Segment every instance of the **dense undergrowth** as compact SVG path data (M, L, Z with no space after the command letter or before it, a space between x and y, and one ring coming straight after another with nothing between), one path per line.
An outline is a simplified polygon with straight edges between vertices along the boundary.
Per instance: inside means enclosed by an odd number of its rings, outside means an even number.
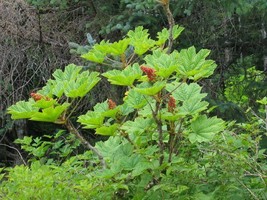
M85 66L70 64L61 69L56 69L43 87L35 89L27 100L19 101L7 109L13 120L25 119L29 121L56 124L56 129L42 136L25 136L16 140L25 154L18 153L21 165L1 168L0 199L154 199L267 199L267 165L265 140L267 128L267 101L264 86L266 80L264 72L253 66L253 56L248 56L231 65L236 76L222 76L218 79L218 68L214 61L209 59L211 51L192 46L184 49L184 41L175 41L185 29L175 24L168 6L168 1L160 1L167 15L170 28L150 35L148 30L141 26L133 28L135 24L122 24L114 28L112 22L99 32L103 33L117 29L127 34L117 41L102 40L98 43L87 33L88 45L83 46L70 42L71 51L84 59ZM213 92L206 93L211 75L216 80L223 80L222 94L215 101ZM107 92L108 99L99 102L91 101L103 80L112 91ZM127 6L132 5L133 13L137 12L139 6L148 7L156 3L145 1L144 3L123 1ZM36 1L29 1L44 13L43 7L58 6L58 1L43 1L42 6ZM101 140L97 142L86 136L86 132L101 136ZM62 1L58 9L67 9L73 2ZM145 25L150 24L155 18L147 18ZM192 15L193 7L187 11L187 15ZM160 14L155 8L153 12L156 17ZM223 96L229 103L220 102ZM252 66L242 71L243 65ZM120 91L121 95L115 95L114 91ZM90 110L84 103L92 105ZM233 112L228 113L229 104ZM237 121L226 120L235 118Z
M2 169L2 179L0 193L1 198L8 199L165 199L266 199L266 160L265 149L260 149L261 133L252 134L249 129L241 129L233 122L226 122L210 114L209 103L204 100L207 94L202 92L202 87L197 83L202 79L212 75L216 67L214 61L207 59L210 51L204 48L197 52L194 46L180 51L176 50L169 52L168 40L177 38L184 29L176 25L171 32L165 29L158 33L156 40L150 37L147 30L140 27L130 31L125 38L113 43L106 41L94 45L92 49L81 57L101 65L116 66L101 74L73 64L66 66L64 70L59 69L55 71L44 87L32 94L29 100L18 102L7 109L13 119L26 119L61 124L67 131L59 131L55 135L45 136L51 139L26 137L17 141L31 157L25 164L11 168ZM112 98L96 104L93 109L76 118L73 114L81 99L85 97L100 80L106 78L111 84L126 88L125 96L121 100ZM85 129L90 129L99 135L106 136L105 140L92 144L81 135L78 123ZM88 150L83 153L72 155L80 143ZM263 106L267 104L266 98L259 101ZM267 125L263 120L258 125Z

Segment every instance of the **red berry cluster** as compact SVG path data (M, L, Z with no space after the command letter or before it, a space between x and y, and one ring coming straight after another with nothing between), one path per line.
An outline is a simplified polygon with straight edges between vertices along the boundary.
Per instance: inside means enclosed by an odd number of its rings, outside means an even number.
M116 103L111 99L108 99L108 106L109 110L111 110L115 108L116 107Z
M150 81L154 81L156 78L156 70L152 68L142 65L141 68L141 69L147 76L149 80Z
M48 97L46 97L40 94L36 93L31 93L30 96L36 101L40 101L38 100L44 99L48 101L49 100L51 99Z
M176 99L175 101L174 97L170 96L169 98L168 105L168 110L169 112L173 112L176 107Z

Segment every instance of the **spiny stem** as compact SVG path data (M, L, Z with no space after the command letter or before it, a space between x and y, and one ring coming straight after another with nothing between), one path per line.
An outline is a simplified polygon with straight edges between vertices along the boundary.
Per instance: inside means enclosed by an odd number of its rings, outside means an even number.
M173 149L178 148L177 146L178 146L179 139L181 136L181 132L182 126L184 119L183 117L180 121L178 130L176 134L175 135L174 141L174 145ZM178 154L178 151L175 153Z
M154 113L153 111L153 117L156 122L159 135L158 139L159 141L158 140L158 144L160 151L160 155L159 162L160 166L163 162L164 158L164 148L163 135L162 122L160 116L158 116L158 115L161 105L160 105L161 103L157 101L156 104L156 109Z
M102 165L103 169L106 169L106 163L103 157L96 148L91 145L79 132L74 126L70 120L67 120L65 124L67 129L68 129L68 131L76 136L81 142L84 146L95 153L98 157Z
M170 163L172 159L173 148L174 146L175 130L175 126L174 122L170 122L169 126L168 124L169 135L169 139L168 143L169 147L169 155L168 162Z
M158 146L160 150L160 155L161 153L159 160L159 161L160 166L163 162L164 158L164 148L163 135L162 122L160 117L158 117L158 114L160 110L161 106L161 97L157 100L156 101L156 107L154 111L152 106L146 97L144 95L144 97L148 103L152 112L153 117L157 125L157 129L159 134L158 140L159 138L158 145ZM162 95L159 92L160 96Z

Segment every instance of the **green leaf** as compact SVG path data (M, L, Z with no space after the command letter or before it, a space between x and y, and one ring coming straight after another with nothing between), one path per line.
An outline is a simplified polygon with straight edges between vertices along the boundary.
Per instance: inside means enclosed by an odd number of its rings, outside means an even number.
M128 94L124 99L125 103L129 106L136 109L139 109L143 107L147 104L147 101L143 95L139 93L134 90L130 90L129 89Z
M208 103L202 100L206 95L206 93L201 93L201 88L197 83L193 83L189 84L185 83L173 82L174 83L167 84L166 89L175 98L177 106L180 102L182 102L182 106L178 108L177 109L179 113L179 115L194 115L206 109L208 105Z
M116 132L118 128L119 124L116 123L110 126L103 126L99 128L96 129L96 134L107 136L113 136Z
M171 54L166 54L159 50L155 50L152 55L147 55L144 59L149 67L151 67L155 69L157 75L162 77L164 78L168 78L179 66L177 61L178 57L178 53L175 51Z
M105 61L106 54L102 52L95 49L93 49L88 52L88 53L81 55L81 57L87 60L97 63L103 63L104 59Z
M63 72L60 68L53 73L53 78L54 76L55 80L49 80L46 86L42 88L43 89L37 92L45 96L51 97L54 95L60 98L64 93L67 97L75 98L79 97L83 97L99 82L100 78L98 77L99 73L86 71L81 72L82 68L81 66L77 66L73 64L69 64L71 65L66 66Z
M184 116L184 114L179 112L171 113L172 112L167 112L167 109L162 109L161 118L161 119L171 121L176 121L182 117Z
M156 44L160 46L164 44L169 38L169 32L165 27L162 31L157 33L158 42L157 40L156 43ZM174 40L175 39L181 34L184 29L184 28L177 25L173 26L172 36Z
M179 115L193 115L197 114L202 111L206 109L209 104L208 102L204 101L200 101L197 99L191 99L189 100L184 102L182 106L178 108Z
M138 135L145 132L145 131L153 125L153 119L149 118L138 117L133 121L128 121L124 123L121 127L121 129L126 131L127 133L136 135L136 134Z
M121 144L121 137L114 137L112 136L108 138L109 139L105 141L101 141L96 143L96 147L102 155L105 159L106 158L110 159L119 148L120 148Z
M136 27L134 31L129 31L128 34L127 34L130 39L130 43L134 48L134 52L138 55L142 55L155 45L156 43L155 41L149 38L148 30L147 29L143 29L143 27L139 26L140 27Z
M189 84L185 83L173 82L171 83L166 85L166 89L169 93L170 91L172 95L176 100L183 101L187 101L191 99L196 99L200 100L204 98L207 94L205 93L201 93L201 89L202 89L197 83L193 83Z
M112 84L117 85L128 86L132 86L133 82L137 79L138 79L142 76L142 72L138 64L134 64L133 66L128 66L123 70L122 71L118 70L112 70L102 74L104 77L108 78L108 81Z
M225 129L224 121L215 117L209 118L208 119L206 115L201 115L195 120L194 120L190 126L190 127L192 131L193 132L189 133L189 139L191 143L200 142L208 142L212 140L215 134Z
M166 83L162 81L155 82L152 86L151 83L147 82L141 83L141 84L137 86L139 87L134 88L135 91L141 94L152 96L157 94L165 87Z
M53 106L56 102L56 100L54 99L45 100L47 99L42 99L40 100L39 100L35 102L35 106L39 108L47 108Z
M130 39L129 38L125 38L125 39L120 40L117 42L112 43L109 45L109 49L108 49L110 54L115 55L120 55L124 54L130 42Z
M261 100L257 100L257 102L263 105L267 105L267 97L262 98Z
M178 36L179 38L179 36L182 32L184 29L183 27L176 25L173 26L173 32L172 30L173 35L173 39L176 39Z
M11 118L14 119L24 119L31 118L33 114L37 113L39 109L40 108L38 108L34 106L35 102L33 101L29 101L27 102L23 101L19 101L14 105L10 106L7 110L8 110L8 114L11 114Z
M64 71L60 70L62 69L57 69L52 75L55 79L57 82L70 81L77 78L79 74L82 69L82 67L81 66L77 66L74 64L69 64L69 65L65 67Z
M54 106L56 107L50 107L42 109L41 112L34 113L31 117L30 120L36 121L51 122L57 122L58 119L63 112L68 108L70 104L68 103L63 103L65 104Z
M188 49L184 49L180 52L178 61L179 65L177 69L177 71L178 75L182 75L183 77L188 78L194 80L199 80L197 79L208 77L213 74L214 71L216 67L216 64L211 60L205 60L208 55L209 55L210 51L206 49L204 49L200 50L197 54L195 47L191 47Z
M79 116L77 122L78 122L85 126L82 128L89 129L99 128L103 125L104 119L104 117L101 113L97 112L89 111L84 115Z
M85 71L80 74L79 75L76 79L72 80L65 84L67 85L64 92L68 98L69 97L73 98L80 97L84 97L100 80L99 76L98 78L99 73L95 72L93 72L89 73L89 71Z
M117 113L118 113L119 109L119 107L117 107L113 109L109 109L109 106L107 101L100 103L98 103L96 104L93 109L94 109L94 112L102 113L100 114L104 117L106 117L115 118Z
M162 31L157 33L158 42L157 40L156 44L160 46L162 45L168 40L169 36L169 32L165 27Z

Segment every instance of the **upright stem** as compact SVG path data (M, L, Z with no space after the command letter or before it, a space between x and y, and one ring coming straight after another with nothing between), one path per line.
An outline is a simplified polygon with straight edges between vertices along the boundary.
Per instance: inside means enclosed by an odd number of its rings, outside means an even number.
M103 157L98 151L98 150L89 143L79 132L74 126L70 120L67 120L65 126L66 124L66 127L70 133L74 134L81 142L86 148L94 152L98 157L102 165L103 169L106 169L106 163Z
M153 113L153 118L154 118L156 122L159 135L159 136L158 140L159 139L158 144L160 151L160 155L159 162L160 166L163 162L164 158L164 148L163 135L162 122L160 116L158 116L158 115L160 108L161 104L158 100L156 103L156 109Z
M167 52L168 54L171 53L172 48L173 44L173 26L175 25L175 21L169 7L169 0L161 0L160 2L167 17L168 22L169 26L169 35L168 44L168 48Z

